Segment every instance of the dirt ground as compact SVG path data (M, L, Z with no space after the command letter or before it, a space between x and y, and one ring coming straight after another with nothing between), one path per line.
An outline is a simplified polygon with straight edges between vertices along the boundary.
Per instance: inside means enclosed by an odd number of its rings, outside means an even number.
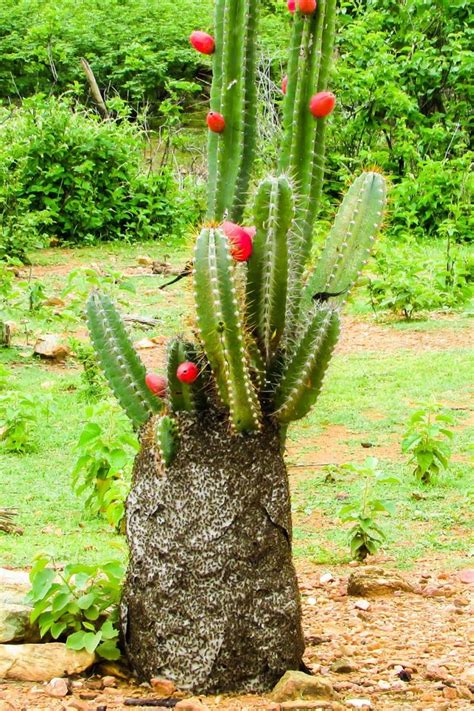
M330 570L335 580L321 583L320 577L328 570L303 563L298 570L303 606L306 645L305 662L314 674L322 675L340 695L339 705L326 708L358 708L350 702L366 700L375 711L431 711L471 709L474 705L474 584L462 583L460 571L443 571L442 560L421 561L417 572L404 577L414 586L415 593L397 592L381 597L358 598L347 596L347 580L352 568L348 566ZM100 677L78 678L74 683L73 693L64 699L54 699L47 696L41 684L12 682L0 684L0 710L55 710L77 708L92 711L116 711L131 707L124 700L134 698L157 700L159 696L147 686L139 686L118 680L115 688L101 689ZM255 709L271 709L270 696L199 697L208 708L226 711L251 711ZM346 672L335 671L343 659ZM83 705L71 705L74 700L82 701ZM1 705L1 701L11 702L12 706ZM378 563L386 568L387 564L380 559Z

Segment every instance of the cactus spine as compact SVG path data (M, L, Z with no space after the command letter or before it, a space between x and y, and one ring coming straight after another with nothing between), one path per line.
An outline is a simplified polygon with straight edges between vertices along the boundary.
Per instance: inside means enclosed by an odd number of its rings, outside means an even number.
M177 339L172 342L168 356L168 408L179 415L216 407L227 409L235 433L257 432L269 417L285 428L290 421L304 416L315 402L339 332L338 309L358 277L380 225L385 202L385 179L376 172L366 172L355 180L342 203L315 268L305 283L302 277L311 253L313 225L319 202L323 175L326 116L314 118L309 106L311 97L327 89L334 42L335 0L319 0L315 13L295 12L289 58L287 92L284 100L283 139L277 177L267 177L258 186L254 208L256 231L248 266L235 264L229 239L217 225L224 219L240 221L247 194L255 147L256 126L255 65L257 19L260 0L216 0L214 57L211 107L225 127L223 131L209 133L208 225L203 227L196 241L193 274L199 346ZM162 404L146 390L143 368L112 305L104 296L92 295L88 308L91 334L112 388L137 427L159 410ZM198 359L201 371L207 374L191 384L180 383L175 373L180 362ZM322 292L330 302L324 307L317 301ZM159 425L168 432L168 424Z

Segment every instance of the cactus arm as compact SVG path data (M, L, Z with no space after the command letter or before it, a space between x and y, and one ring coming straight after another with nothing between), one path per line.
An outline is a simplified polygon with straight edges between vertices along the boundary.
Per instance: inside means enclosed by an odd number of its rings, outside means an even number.
M164 466L166 467L170 465L176 453L179 441L178 430L175 420L171 417L167 415L163 415L156 420L155 429L156 440L160 454L160 458Z
M321 197L324 172L325 141L327 122L326 118L316 119L316 128L313 141L312 153L313 157L309 184L308 201L303 225L304 261L310 256L314 221L318 211ZM321 53L318 75L317 92L325 91L327 88L332 62L335 34L336 0L325 0L324 11L324 30L322 34Z
M224 404L229 407L232 424L238 432L256 430L259 426L260 406L251 380L249 361L245 346L245 337L236 294L235 270L227 239L221 230L205 228L201 231L196 244L194 271L194 281L198 328L201 341L214 374L220 396Z
M116 397L136 427L140 426L150 417L161 409L161 401L150 393L145 383L146 370L138 356L128 335L125 327L113 304L107 296L95 292L90 295L87 305L87 315L88 325L92 341L109 384Z
M314 294L322 292L344 292L339 296L334 298L332 303L341 303L347 298L347 294L356 281L362 267L367 261L373 242L382 222L386 198L385 180L381 174L374 172L367 172L361 174L351 185L340 206L315 268L308 280L303 294L302 309L308 309L311 305Z
M255 203L255 221L257 229L253 244L253 251L249 263L247 278L248 323L255 332L266 362L268 365L284 331L288 274L288 232L293 216L293 201L291 188L286 177L264 179L259 187Z
M208 145L209 167L208 218L220 221L227 213L230 218L238 222L241 218L255 152L256 128L256 35L259 0L216 0L216 50L213 63L213 82L211 90L211 110L223 114L226 123L222 135L210 132Z
M323 308L315 311L294 350L287 362L275 395L275 410L274 415L279 422L286 423L305 416L316 401L322 386L323 378L339 335L339 316L333 309Z
M199 359L196 350L192 344L184 341L180 337L172 340L169 346L168 351L167 380L168 378L168 396L171 408L173 412L184 411L192 412L202 410L206 404L206 398L204 392L205 383L204 376L202 370L197 380L190 384L183 383L177 377L177 369L180 364L186 361L191 361L197 363Z

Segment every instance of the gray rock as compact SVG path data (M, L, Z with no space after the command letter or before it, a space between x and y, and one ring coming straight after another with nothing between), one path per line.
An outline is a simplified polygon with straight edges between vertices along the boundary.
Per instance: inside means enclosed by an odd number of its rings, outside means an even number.
M28 574L23 571L12 571L5 569L0 569L0 643L15 642L30 642L39 640L39 633L36 627L29 622L32 606L24 599L30 587Z

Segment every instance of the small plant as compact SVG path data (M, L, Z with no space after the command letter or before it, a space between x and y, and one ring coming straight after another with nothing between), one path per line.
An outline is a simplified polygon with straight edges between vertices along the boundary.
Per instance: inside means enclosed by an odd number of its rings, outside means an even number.
M402 441L402 452L411 455L409 463L414 465L413 474L420 483L427 484L443 470L447 469L451 455L450 443L454 436L451 426L455 423L455 418L435 403L431 403L422 408L417 410L411 415L406 433Z
M86 407L87 422L82 431L76 448L79 455L72 473L72 482L74 491L78 496L86 492L86 509L94 515L103 515L113 527L119 527L124 514L124 504L129 486L129 474L133 458L138 449L138 443L125 418L118 416L117 411L106 402L97 407Z
M95 652L101 657L111 660L118 659L121 655L118 645L118 607L124 570L122 563L116 560L100 565L68 564L62 572L56 568L53 561L47 555L38 555L29 574L32 587L28 597L33 606L30 618L32 623L37 622L41 637L48 635L55 640L65 639L67 648L78 650L84 649L91 653Z
M30 451L34 448L34 431L39 422L41 417L48 417L52 406L52 399L48 396L44 396L41 402L24 393L17 392L8 392L0 397L0 444L3 450L12 453L24 453Z
M359 474L365 481L359 498L342 506L339 512L339 517L343 523L350 522L354 524L349 533L349 542L351 554L354 560L364 561L368 555L372 555L376 553L386 539L386 534L377 521L378 516L385 513L392 515L395 511L395 506L392 502L378 497L375 493L375 484L388 483L399 483L398 478L381 472L378 467L378 459L374 457L368 457L362 465L350 464L344 465L340 468Z
M69 342L76 359L81 365L83 369L81 376L82 386L80 392L86 401L91 402L97 401L104 396L107 387L106 382L99 365L97 357L93 348L88 342L72 337L70 337Z

